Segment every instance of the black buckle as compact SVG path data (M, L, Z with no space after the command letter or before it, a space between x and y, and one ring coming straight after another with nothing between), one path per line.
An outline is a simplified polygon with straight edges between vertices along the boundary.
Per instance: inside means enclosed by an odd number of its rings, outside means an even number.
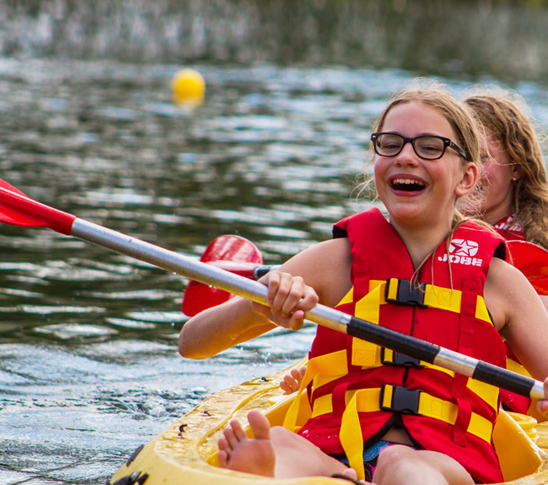
M420 363L420 359L408 356L404 354L382 347L380 356L381 362L384 365L415 367L420 368L424 366Z
M380 408L385 411L402 413L403 414L409 414L418 415L419 401L422 390L415 390L406 388L402 386L385 385L382 386L380 396ZM387 388L392 388L392 398L391 403L385 403L385 394Z
M389 278L386 283L385 290L385 300L391 303L418 306L422 308L427 308L424 302L426 283L418 284L409 280L402 280L395 278ZM396 296L389 296L393 294L393 285L397 285Z

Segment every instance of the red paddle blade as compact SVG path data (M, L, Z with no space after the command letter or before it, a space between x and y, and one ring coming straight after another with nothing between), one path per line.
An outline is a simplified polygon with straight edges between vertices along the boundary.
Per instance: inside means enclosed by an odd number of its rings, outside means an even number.
M18 213L11 210L7 207L0 206L0 221L4 222L8 224L20 226L35 227L42 227L39 221ZM25 194L5 181L0 179L0 188L6 189L6 190L22 196L28 198Z
M252 264L254 266L262 263L262 256L258 248L250 241L242 237L233 235L225 235L218 237L211 242L206 249L200 259L203 262L210 262L218 266L222 265L222 261ZM191 280L186 288L182 304L182 312L188 316L193 316L208 308L221 304L233 297L233 295L229 293L207 285ZM243 266L242 271L246 268Z
M0 221L12 225L27 227L46 227L63 234L70 235L72 224L76 217L45 205L31 199L22 192L4 181L0 179Z
M541 247L525 241L514 240L507 242L512 258L512 264L516 267L525 275L537 292L542 295L548 295L548 251Z

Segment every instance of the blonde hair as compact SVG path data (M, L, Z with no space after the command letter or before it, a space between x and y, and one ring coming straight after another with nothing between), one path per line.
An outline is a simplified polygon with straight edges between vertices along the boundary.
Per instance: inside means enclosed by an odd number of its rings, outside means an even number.
M514 183L513 192L513 207L516 215L517 223L521 223L526 240L548 249L548 179L538 140L532 123L519 106L519 99L516 94L506 91L500 91L469 96L464 102L473 110L478 120L496 139L502 146L512 162L518 167L520 176Z

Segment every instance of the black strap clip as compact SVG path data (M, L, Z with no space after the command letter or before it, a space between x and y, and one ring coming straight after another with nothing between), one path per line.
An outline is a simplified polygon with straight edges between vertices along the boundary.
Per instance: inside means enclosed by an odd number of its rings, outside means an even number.
M394 386L386 384L382 386L380 396L380 408L385 411L407 414L418 415L419 403L421 390L415 390L406 388L402 386ZM392 389L392 399L390 400L390 394L389 389Z
M395 278L389 278L386 283L385 292L385 299L387 302L405 305L418 306L422 308L428 308L424 303L426 283L416 284L418 283L408 280L403 280Z
M420 359L413 357L408 356L404 354L382 347L380 357L381 363L384 365L402 366L411 367L415 367L420 368L424 366L421 363Z

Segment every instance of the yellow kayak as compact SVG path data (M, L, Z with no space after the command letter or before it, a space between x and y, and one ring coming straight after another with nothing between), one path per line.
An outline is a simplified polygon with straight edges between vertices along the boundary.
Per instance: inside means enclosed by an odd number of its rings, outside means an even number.
M179 419L145 446L139 448L117 472L109 482L113 485L211 485L240 485L264 483L268 485L334 485L349 482L327 477L313 477L294 479L275 479L226 470L218 467L216 459L217 441L223 428L233 419L239 419L243 423L249 410L262 409L272 425L281 425L292 400L292 396L284 396L279 386L281 379L294 367L300 367L305 362L300 362L294 366L267 377L250 381L212 395L191 411ZM506 414L507 419L520 430L520 438L513 437L506 450L498 453L501 460L518 463L506 463L511 468L503 475L512 477L506 484L529 485L548 484L548 436L548 422L537 424L534 419L514 414L510 420ZM521 478L514 478L523 474L519 467L535 471ZM528 448L525 459L518 451ZM501 431L501 436L507 437L506 431Z

